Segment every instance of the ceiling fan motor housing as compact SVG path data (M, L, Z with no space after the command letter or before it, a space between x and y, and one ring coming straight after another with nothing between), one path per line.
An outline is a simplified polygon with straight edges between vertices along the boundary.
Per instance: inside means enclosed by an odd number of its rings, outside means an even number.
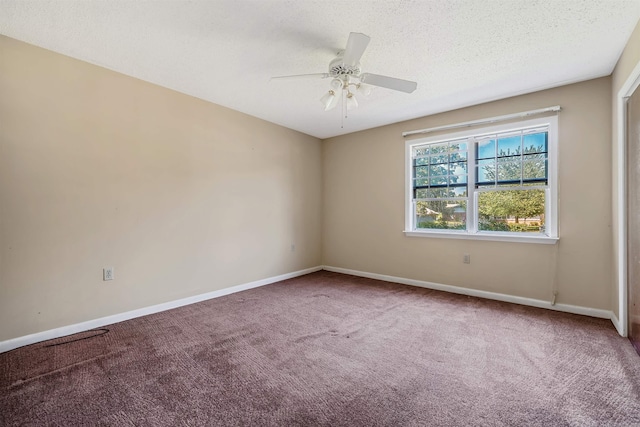
M361 71L360 64L359 62L352 66L344 63L343 60L343 55L339 54L329 65L329 74L333 77L352 76L356 77L360 75Z

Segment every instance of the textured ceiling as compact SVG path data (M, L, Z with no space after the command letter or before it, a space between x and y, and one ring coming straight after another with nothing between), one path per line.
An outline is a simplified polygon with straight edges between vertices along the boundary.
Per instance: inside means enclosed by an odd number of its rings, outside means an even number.
M368 0L364 1L306 0L195 0L191 1L91 0L0 0L0 33L42 47L178 91L321 138L325 138L555 86L609 75L640 17L640 0ZM418 89L411 94L376 88L368 99L359 99L360 107L343 120L340 108L325 113L319 99L329 88L329 80L270 81L271 76L326 72L329 63L344 46L351 31L369 35L372 39L362 58L362 71L418 81Z

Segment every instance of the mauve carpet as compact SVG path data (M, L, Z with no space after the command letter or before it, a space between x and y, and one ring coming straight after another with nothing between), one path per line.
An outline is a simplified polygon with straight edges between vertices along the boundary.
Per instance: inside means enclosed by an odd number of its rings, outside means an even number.
M294 279L117 324L99 330L36 344L0 354L0 425L119 426L211 425L237 426L640 426L640 359L627 339L619 337L610 321L509 304L322 271Z

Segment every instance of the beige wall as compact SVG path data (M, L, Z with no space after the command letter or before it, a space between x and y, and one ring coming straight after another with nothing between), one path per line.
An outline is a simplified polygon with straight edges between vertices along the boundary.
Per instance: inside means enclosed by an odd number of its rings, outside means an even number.
M611 309L611 212L610 208L611 168L611 78L598 79L436 115L325 140L323 146L324 193L323 216L323 261L326 265L544 300L551 300L553 281L557 281L559 303L602 309ZM559 115L559 245L548 245L408 237L404 237L404 141L401 132L558 105L564 109ZM463 253L471 254L471 265L462 264Z
M0 37L0 341L319 265L321 260L321 142L314 138L212 104L4 37ZM116 281L102 282L102 267L114 266Z
M619 139L617 124L620 112L618 108L618 93L629 77L631 73L640 61L640 23L638 23L627 44L616 66L612 75L612 103L613 107L612 112L613 116L612 139L612 170L613 174L612 201L612 216L613 220L612 235L613 240L612 249L612 263L613 267L612 276L612 306L615 316L619 317L619 309L618 302L619 294L618 284L619 276L618 265L620 254L618 250L619 242L618 235L620 231L620 225L617 220L618 216L618 204L620 200L620 195L618 191L618 182L617 178L620 167L625 167L618 164L618 137Z

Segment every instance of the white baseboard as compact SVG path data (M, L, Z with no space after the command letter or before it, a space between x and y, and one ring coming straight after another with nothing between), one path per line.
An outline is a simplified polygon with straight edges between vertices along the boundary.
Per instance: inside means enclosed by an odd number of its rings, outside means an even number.
M600 318L610 319L618 332L622 335L622 330L619 320L612 311L564 304L557 304L553 305L548 301L534 299L498 293L417 280L385 275L329 266L314 267L214 291L147 307L57 328L3 341L0 341L0 353L24 346L77 333L131 319L227 295L315 272L323 269L329 271L380 280L465 295L530 306Z
M130 311L57 328L7 340L0 342L0 353L8 351L19 347L65 336L143 316L168 310L250 289L262 286L322 270L322 266L314 267L255 281L181 299L142 308Z
M335 267L324 265L323 269L329 271L347 274L391 282L414 286L471 296L495 300L546 309L583 315L599 318L612 319L614 316L612 311L564 304L557 304L553 305L548 301L515 296L511 295L454 286L418 280L404 278Z
M618 332L622 337L627 337L626 331L625 329L618 318L612 310L611 316L611 320L614 326Z

